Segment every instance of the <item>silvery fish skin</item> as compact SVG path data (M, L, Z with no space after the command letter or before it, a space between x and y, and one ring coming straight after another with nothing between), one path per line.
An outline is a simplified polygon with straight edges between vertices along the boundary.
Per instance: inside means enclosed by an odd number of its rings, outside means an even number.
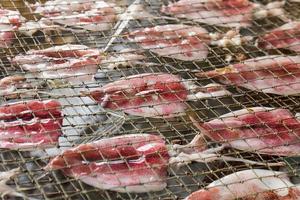
M192 194L185 198L185 200L223 200L244 199L267 200L265 199L300 200L300 190L299 186L293 184L284 172L273 171L269 170L257 169L246 170L237 172L226 176L209 184L206 189L202 189L192 193Z

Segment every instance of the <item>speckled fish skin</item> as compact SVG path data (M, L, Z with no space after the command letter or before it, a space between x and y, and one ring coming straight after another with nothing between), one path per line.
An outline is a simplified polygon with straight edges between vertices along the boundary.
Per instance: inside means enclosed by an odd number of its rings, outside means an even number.
M115 9L114 10L115 5L104 1L78 0L65 1L63 0L55 0L51 1L48 1L44 4L38 4L34 5L35 9L35 13L37 13L43 16L45 20L51 23L58 23L63 25L76 27L91 31L103 31L108 30L112 28L113 24L117 19L117 13Z
M180 18L184 18L207 24L228 27L247 27L251 25L252 19L252 13L255 7L255 4L247 0L181 0L174 3L171 3L167 6L162 6L161 12L170 15Z
M210 41L210 38L207 31L204 28L185 25L163 25L147 28L146 28L129 33L129 40L134 41L143 48L148 49L153 52L161 56L173 58L185 61L202 60L206 58L208 54L208 45Z
M294 185L289 179L284 172L273 171L269 170L259 169L251 169L237 172L226 176L209 184L206 189L202 189L195 192L184 199L187 200L235 200L233 199L254 200L300 200L300 190L299 186Z
M77 147L65 151L60 155L55 157L45 168L45 170L62 170L66 175L75 177L88 184L101 189L111 190L121 192L133 192L138 193L163 190L166 186L167 168L169 157L164 139L159 136L148 134L132 134L130 135L119 136L100 140L86 144L82 144Z
M100 51L96 49L90 49L89 47L82 45L71 45L66 45L57 46L41 50L29 50L26 54L22 55L23 54L18 55L11 60L13 64L21 66L22 69L35 73L40 73L41 77L46 78L67 78L67 80L74 82L92 80L94 75L97 71L98 65L101 61Z
M296 52L300 52L300 21L291 21L293 22L289 22L278 28L276 28L267 33L258 39L258 46L265 49L271 49L282 48L289 49Z
M57 145L58 139L62 133L61 131L62 121L63 120L61 111L61 107L60 103L54 100L39 101L37 100L32 100L25 102L19 102L11 104L4 105L0 107L0 148L14 149L21 150L29 150L39 148L43 149L49 147Z
M202 133L210 138L214 141L227 144L236 149L270 155L285 156L300 155L300 142L299 138L300 134L300 122L288 109L278 109L262 107L254 107L236 111L223 115L216 119L207 122L194 124L202 131Z
M275 55L273 56L267 56L246 60L241 63L234 64L227 67L205 72L197 73L196 76L210 78L214 78L224 84L229 85L234 85L243 87L248 89L266 93L281 95L300 95L300 56L289 56Z
M20 11L16 11L4 9L0 9L0 29L1 27L0 36L0 47L7 47L11 45L15 37L15 33L14 33L23 22L25 22L25 18L23 18L19 12Z
M96 101L99 102L102 107L114 110L121 110L129 114L139 116L159 118L168 118L184 114L187 107L185 101L187 100L189 92L182 79L176 75L160 73L146 73L138 75L129 76L120 80L110 83L100 88L93 90L87 94Z

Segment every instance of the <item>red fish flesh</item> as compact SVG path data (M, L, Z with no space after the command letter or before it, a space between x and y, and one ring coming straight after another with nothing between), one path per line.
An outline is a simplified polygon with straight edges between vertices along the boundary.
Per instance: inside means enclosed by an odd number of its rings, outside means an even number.
M300 91L300 56L287 56L277 55L275 56L267 56L246 60L241 63L231 65L227 67L205 72L197 73L196 76L200 77L213 78L217 79L222 83L228 85L234 85L243 87L252 90L259 91L264 93L268 93L282 95L299 95Z
M40 74L41 78L65 78L70 81L74 82L81 81L85 81L92 80L95 73L97 72L98 66L101 60L100 55L100 51L96 49L90 49L89 47L82 45L62 45L40 50L32 50L28 51L25 55L19 55L12 59L12 63L18 65L23 69L35 73Z
M208 45L210 42L210 38L207 31L200 27L196 27L185 25L163 25L149 28L146 28L129 33L129 39L139 44L142 48L147 49L161 56L173 58L186 61L198 60L202 60L206 58L208 54Z
M252 19L252 12L257 5L247 0L181 0L174 3L171 3L167 6L163 6L161 10L164 14L172 15L178 18L184 18L207 24L214 25L229 27L246 27L251 25Z
M195 125L200 129L202 133L210 138L214 141L225 144L236 149L270 155L287 156L299 155L300 151L299 139L300 131L300 120L296 118L293 114L286 109L278 109L262 107L253 107L255 108L250 108L232 112L221 116L217 119L202 123L198 123L193 119Z
M205 189L201 189L195 192L188 196L185 200L227 200L240 199L249 200L253 199L258 200L300 200L300 187L292 183L284 172L273 171L269 170L259 169L251 169L237 172L226 176L209 184Z
M58 24L71 27L78 28L85 30L94 31L102 31L111 29L113 25L117 19L117 13L115 9L115 4L107 3L103 1L79 0L63 1L65 0L52 0L47 2L44 4L40 4L38 3L31 7L35 7L35 12L43 16L44 16L43 21L47 21L51 23Z
M82 181L90 185L101 189L110 190L121 192L130 192L139 193L163 190L166 186L168 164L173 164L170 155L177 156L176 152L172 151L172 146L167 146L163 138L157 135L145 134L132 134L127 135L98 140L90 143L82 144L74 148L66 150L52 159L44 169L48 171L57 170L62 170L65 175L73 177ZM195 160L199 162L211 162L217 160L223 160L222 156L220 157L209 154L206 160ZM263 164L257 162L241 159L236 159L229 157L225 159L229 161L240 161L252 164Z
M182 79L175 75L159 73L147 73L138 75L130 76L108 84L98 89L85 93L90 96L96 101L100 103L102 107L114 110L122 110L128 114L149 117L173 117L182 114L187 107L185 102L188 97L188 91Z
M1 27L0 36L0 47L6 47L12 44L14 37L15 39L15 35L14 30L15 32L18 28L25 20L18 11L9 10L5 9L0 9L0 29Z
M300 52L300 22L298 21L293 21L288 23L287 23L280 27L273 30L272 30L258 39L258 46L265 49L271 49L282 48L289 49L296 52Z
M121 192L136 192L136 193L162 190L166 187L167 165L169 157L164 140L159 136L144 134L131 134L133 135L120 136L106 139L102 139L91 143L78 145L80 146L65 151L51 160L49 164L45 168L45 170L61 170L68 176L74 177L88 184L101 189L111 190Z
M0 131L0 148L4 148L20 150L28 150L38 148L44 148L56 145L59 137L62 133L61 130L62 122L62 118L61 107L60 103L54 100L41 101L35 100L24 102L19 102L11 104L4 105L0 107L0 122L1 126Z
M285 21L289 20L285 15L283 7L285 3L284 1L273 1L266 5L259 4L246 0L180 0L174 3L171 3L167 6L163 6L161 10L164 14L172 15L178 18L183 18L195 21L197 22L226 27L233 27L237 28L250 26L253 20L260 19L272 16L278 17Z
M187 108L186 100L196 100L229 95L230 93L222 88L224 87L217 84L210 84L203 87L199 87L187 80L182 79L178 76L164 73L144 73L146 74L133 75L108 84L100 88L95 89L91 91L83 91L81 95L89 96L104 108L115 110L121 110L129 114L138 116L158 118L169 118L184 115Z

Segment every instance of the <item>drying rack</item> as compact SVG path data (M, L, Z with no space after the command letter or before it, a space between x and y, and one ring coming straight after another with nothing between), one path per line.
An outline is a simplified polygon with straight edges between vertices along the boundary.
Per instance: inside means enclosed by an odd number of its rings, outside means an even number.
M68 84L55 87L47 82L42 83L47 86L41 89L46 92L35 97L39 99L46 99L50 98L59 100L63 104L64 120L62 129L64 133L58 148L67 148L92 139L135 133L157 133L164 137L169 145L178 141L182 144L188 143L199 131L192 123L186 115L169 119L158 119L130 116L120 112L112 112L101 108L95 103L87 98L80 97L79 91L85 88L95 88L123 77L140 73L163 72L176 74L199 85L216 82L207 78L197 79L191 71L196 70L205 71L230 64L224 59L228 55L250 58L267 55L291 55L296 54L285 50L266 50L258 48L252 41L244 45L225 48L214 46L209 46L209 55L204 61L186 62L158 56L146 50L140 49L134 42L130 42L124 38L128 32L136 29L158 25L183 23L189 25L202 26L210 32L225 33L229 28L206 25L187 20L179 20L165 19L160 11L161 6L169 1L145 0L141 3L147 11L157 17L153 19L147 19L131 20L126 28L109 49L107 53L118 54L121 48L131 48L140 52L148 58L142 62L152 62L158 65L150 67L141 65L127 68L119 67L112 69L101 70L101 65L97 74L98 78L95 82L91 83ZM218 161L206 164L200 163L192 163L181 168L169 167L167 182L168 186L160 192L152 192L140 194L105 191L89 186L73 178L65 176L60 171L55 171L42 177L42 169L51 157L47 152L41 150L33 157L31 153L6 150L0 150L0 167L3 172L20 166L22 173L8 183L19 191L31 197L50 200L61 199L79 200L110 199L182 199L192 192L202 188L214 180L243 169L256 168L267 168L258 166L247 165L237 162ZM187 102L188 108L187 112L197 116L201 120L208 121L228 112L248 107L263 106L288 109L294 113L300 112L300 98L296 96L283 96L267 94L248 90L234 86L227 86L233 95L196 101ZM24 75L28 73L12 66L7 58L27 51L31 49L40 49L68 43L85 45L91 48L103 48L111 37L114 30L102 32L86 32L78 33L71 31L52 31L46 34L38 32L31 37L16 32L16 38L12 47L0 49L0 67L1 77L18 74ZM284 161L288 164L284 169L277 167L268 168L275 170L287 170L293 173L296 182L299 168L299 158L284 158L273 156L263 156L231 149L225 150L221 154L264 162L280 162ZM241 30L241 34L258 37L265 32L283 24L280 19L274 17L255 21L252 26ZM1 7L14 10L18 9L25 18L32 20L38 20L40 16L32 14L30 10L22 0L2 0L0 3ZM300 4L287 1L284 8L288 16L292 19L297 19L300 15ZM114 2L124 11L133 2L122 0ZM1 105L15 100L1 98ZM28 79L32 82L42 81L32 77ZM265 4L271 1L256 1ZM21 98L16 101L26 100Z

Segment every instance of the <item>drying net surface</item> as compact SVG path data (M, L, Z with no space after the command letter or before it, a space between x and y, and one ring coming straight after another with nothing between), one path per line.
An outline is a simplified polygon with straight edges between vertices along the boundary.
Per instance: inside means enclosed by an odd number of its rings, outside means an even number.
M269 6L273 1L167 1L97 1L36 1L0 0L1 9L18 10L22 16L19 22L15 22L16 13L4 13L0 20L1 33L0 66L1 78L13 76L23 77L18 81L1 82L1 142L1 172L18 168L16 175L6 179L3 188L7 186L25 196L16 197L0 187L4 199L26 198L44 199L181 199L223 177L247 169L262 169L285 172L294 184L299 184L297 151L300 129L300 119L296 117L300 109L299 89L300 45L300 24L293 31L291 26L276 35L273 30L286 24L296 22L300 15L300 3L293 1L282 2L275 6ZM106 150L92 150L96 155L88 157L89 150L79 150L74 157L63 152L101 140L130 134L150 134L162 137L164 148L147 154L144 150L128 155L136 148L135 141L124 144L117 143L122 139L108 140ZM180 153L173 148L190 143L195 136L203 135L198 141L202 151L227 145L214 155L212 161L192 162L168 163ZM136 179L134 162L141 162L145 172L138 174L143 189L152 187L151 183L143 183L150 171L161 178L163 183L159 190L137 193L119 184L127 181L117 179ZM82 181L83 177L95 177L108 188L100 189ZM50 100L60 103L53 109L62 114L58 116L44 105L36 109L38 103ZM63 168L46 170L45 166L55 158L61 158ZM276 148L284 146L294 152L287 155L276 153ZM20 103L24 110L3 109L14 103ZM32 149L23 149L21 144L27 142L38 142ZM264 140L268 146L256 147L257 142L250 139ZM235 120L252 115L254 122ZM233 145L236 140L246 143L248 148ZM108 149L116 149L116 157L106 155ZM132 177L127 175L113 176L119 171L133 173ZM223 115L243 109L249 112L241 114ZM39 148L50 138L51 147ZM125 188L122 193L115 192L117 187ZM255 68L258 62L264 62L260 69ZM210 126L217 118L219 125ZM256 113L254 107L265 108ZM197 151L195 146L185 152ZM226 20L232 16L231 26ZM258 163L240 162L242 159ZM87 96L93 91L97 91L94 96ZM157 145L149 139L148 144ZM230 162L227 157L237 159ZM118 149L118 144L126 147ZM282 41L284 45L275 46ZM249 67L247 71L238 71ZM212 75L204 72L213 71ZM37 136L43 138L36 141ZM28 102L34 102L31 107Z

